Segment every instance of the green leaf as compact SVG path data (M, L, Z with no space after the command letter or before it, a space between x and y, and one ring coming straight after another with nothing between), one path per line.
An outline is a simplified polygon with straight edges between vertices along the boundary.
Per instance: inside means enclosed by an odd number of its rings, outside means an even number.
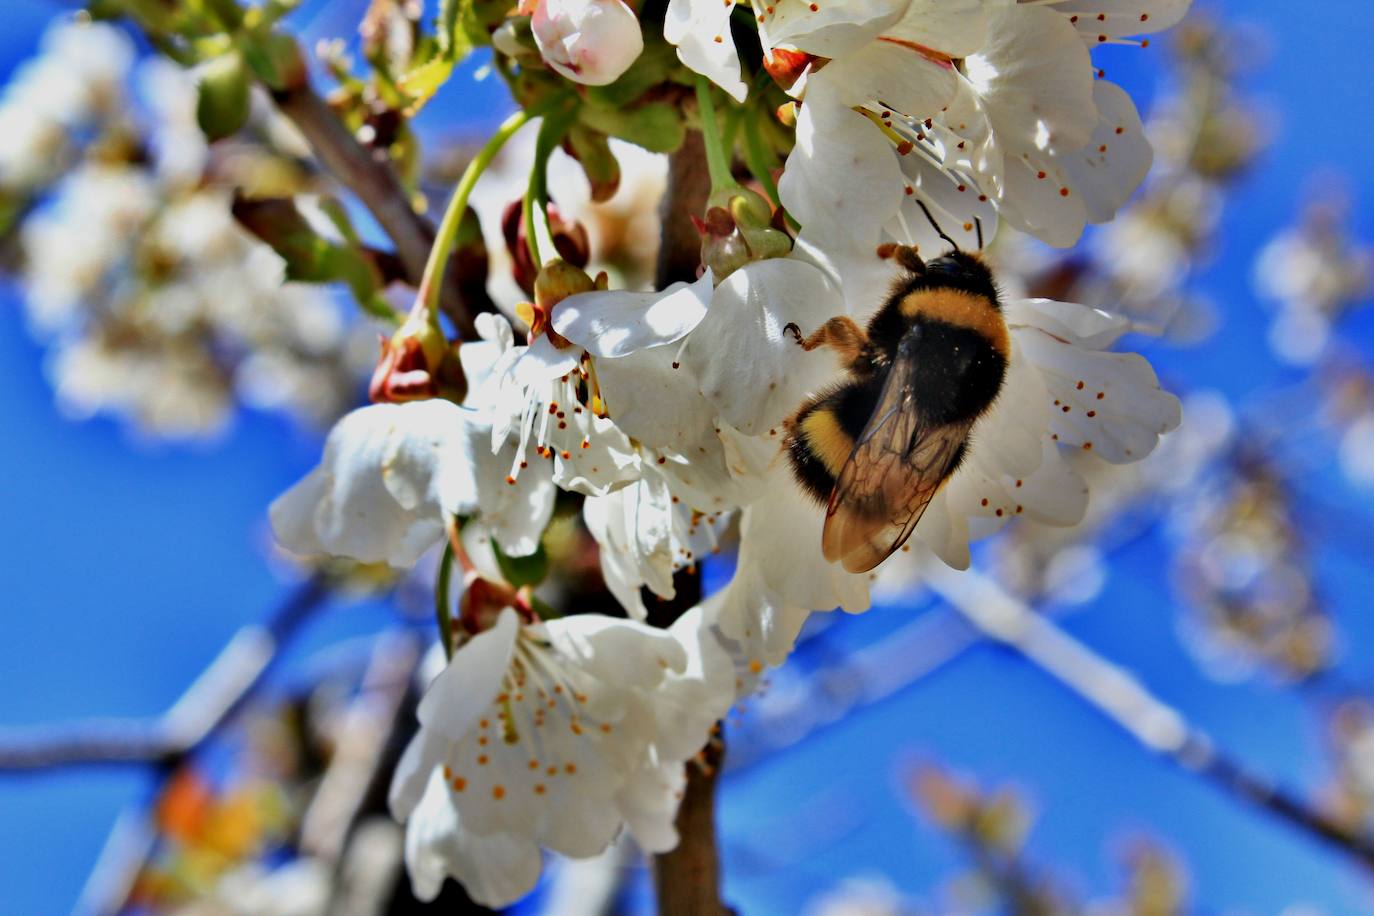
M582 123L604 134L634 143L652 152L671 153L681 145L685 136L685 129L680 112L674 107L664 103L653 103L632 109L623 109L590 105L583 106L581 113Z
M209 140L214 141L231 135L239 130L247 120L250 110L250 90L249 73L240 54L232 52L209 62L202 74L198 86L196 115L199 126Z
M542 543L533 554L523 557L510 557L504 554L494 538L491 544L502 575L509 584L517 588L527 585L533 586L541 583L548 575L550 564Z
M585 97L589 103L608 108L622 108L638 100L646 91L667 81L670 73L678 66L676 49L665 43L649 43L631 66L618 78L607 86L586 86Z
M232 203L232 215L243 227L275 250L284 259L286 280L315 283L343 282L347 284L360 305L368 312L390 321L396 321L395 313L380 295L382 280L379 271L360 246L348 240L357 238L351 227L341 231L346 243L338 244L320 235L298 209L291 198L267 198L251 199L238 195ZM330 202L323 206L331 222L347 221L342 208Z
M570 131L566 139L566 144L574 158L580 163L590 183L592 200L602 202L610 199L618 189L621 178L621 170L605 135L576 124Z
M399 87L409 99L405 114L412 116L420 110L449 79L454 69L455 61L445 56L438 56L403 75L398 82Z
M257 30L243 39L240 45L248 65L262 82L275 91L295 88L303 84L306 78L306 68L304 59L294 38L283 33L261 30Z

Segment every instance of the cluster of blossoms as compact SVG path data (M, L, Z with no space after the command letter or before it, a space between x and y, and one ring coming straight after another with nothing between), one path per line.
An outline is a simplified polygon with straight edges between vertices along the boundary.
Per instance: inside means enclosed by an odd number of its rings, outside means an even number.
M825 511L800 494L782 447L798 407L846 376L836 352L796 345L836 317L867 323L912 258L974 248L1003 222L1054 246L1073 245L1088 223L1108 221L1145 177L1152 154L1130 97L1097 74L1089 50L1168 27L1185 13L1187 0L792 2L754 9L760 73L745 73L732 2L670 0L661 33L620 0L536 0L484 22L518 100L543 115L522 212L503 213L525 302L496 301L523 325L523 343L505 315L478 316L479 339L450 343L441 328L427 281L408 320L385 345L370 405L343 417L329 436L321 465L272 506L273 527L286 547L408 567L441 547L439 612L452 658L420 703L420 725L393 782L392 811L407 822L407 860L417 894L431 898L449 874L484 904L503 905L525 894L539 878L541 848L576 857L598 854L625 828L649 851L671 849L686 765L710 740L714 723L790 650L810 613L867 610L877 573L850 573L821 554ZM1082 461L1124 465L1144 459L1181 416L1143 357L1111 349L1133 323L1120 315L1052 299L1001 297L1008 351L1005 384L970 432L965 458L931 500L907 546L960 569L970 565L970 544L1021 518L1059 527L1079 522L1089 502ZM690 213L702 235L699 273L651 290L611 288L608 274L588 275L558 240L578 235L548 204L548 159L560 142L582 166L597 200L621 178L605 132L666 152L681 144L680 119L702 132L713 187L704 212ZM557 502L577 502L624 618L559 607L533 568ZM673 600L698 562L730 545L737 557L731 582L664 629L650 626L646 593ZM771 201L736 182L733 142L742 136L749 168ZM460 180L450 212L462 215L486 154ZM455 608L445 585L456 564L465 585ZM441 274L448 253L442 238L430 263ZM909 563L899 552L879 572ZM768 154L783 162L776 186Z
M310 179L300 164L301 144L276 121L262 123L270 142L211 147L197 125L197 79L166 60L151 58L135 64L132 41L107 24L59 23L45 37L43 54L28 63L0 101L0 197L15 216L26 314L34 333L49 343L48 369L62 407L79 416L107 413L126 418L143 434L173 438L198 438L223 429L236 402L297 414L316 423L328 423L344 412L375 353L375 340L323 289L284 282L283 260L237 224L230 210L235 189L268 195L310 190Z
M1155 153L1150 175L1133 199L1086 241L1081 251L1051 252L1015 232L1001 231L992 255L1002 277L1038 295L1097 303L1132 320L1135 330L1165 338L1178 346L1196 343L1216 327L1215 308L1187 282L1221 247L1216 235L1229 190L1246 173L1261 149L1260 115L1236 85L1254 51L1244 39L1244 31L1197 14L1178 27L1172 35L1169 71L1145 126Z

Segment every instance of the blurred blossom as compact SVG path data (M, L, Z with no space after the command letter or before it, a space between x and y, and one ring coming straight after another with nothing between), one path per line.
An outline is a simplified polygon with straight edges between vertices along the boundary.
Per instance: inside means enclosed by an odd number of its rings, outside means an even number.
M1309 206L1299 224L1277 235L1259 254L1254 267L1254 284L1259 295L1275 304L1277 310L1270 329L1269 343L1279 359L1303 366L1314 362L1325 352L1332 325L1352 309L1364 305L1374 287L1374 247L1351 240L1345 225L1345 208L1335 195Z
M1180 345L1194 344L1212 332L1217 320L1213 306L1188 287L1190 275L1213 255L1215 229L1223 213L1226 191L1243 173L1259 152L1258 114L1236 89L1242 61L1255 58L1254 39L1230 25L1196 12L1171 33L1166 89L1156 102L1144 129L1155 150L1153 168L1139 193L1111 221L1088 235L1086 247L1061 255L1028 244L1018 233L1001 231L992 250L994 261L1030 294L1099 303L1129 318L1137 330L1158 335Z
M49 345L47 365L61 407L79 418L103 413L126 418L141 434L190 439L215 434L228 423L236 402L294 414L314 423L327 423L354 403L360 377L375 357L375 343L365 326L348 318L335 297L318 287L285 283L282 259L237 226L229 209L236 187L288 193L310 190L292 155L267 145L227 142L209 148L195 122L195 76L162 59L148 58L134 67L132 45L110 26L58 24L46 36L41 56L28 63L0 106L0 122L24 105L35 105L57 125L82 127L64 134L65 152L28 150L54 169L27 169L22 187L5 179L21 172L0 164L0 192L23 193L32 206L18 230L24 303L31 329ZM53 95L34 102L25 86L55 68L79 80L80 91L53 77ZM129 82L137 84L144 106L130 109Z
M1327 806L1339 820L1355 829L1364 829L1374 818L1374 707L1367 699L1348 699L1334 709L1330 716L1328 737L1335 764L1335 774L1326 790Z
M1179 511L1178 522L1182 538L1174 560L1174 576L1189 611L1179 622L1185 640L1212 676L1232 680L1250 676L1262 668L1283 679L1303 679L1323 670L1332 662L1334 632L1319 596L1287 486L1273 464L1261 453L1239 446Z
M911 916L922 911L920 907L884 876L857 876L845 879L836 886L812 898L804 910L804 916Z
M58 174L71 155L79 133L89 130L96 122L119 114L126 103L126 80L134 61L134 44L118 29L107 24L59 20L44 36L37 56L23 64L9 81L0 100L0 195L24 195Z

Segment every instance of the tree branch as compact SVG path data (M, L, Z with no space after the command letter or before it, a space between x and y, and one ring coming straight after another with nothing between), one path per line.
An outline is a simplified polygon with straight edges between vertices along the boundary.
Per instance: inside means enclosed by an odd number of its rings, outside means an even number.
M357 140L334 110L306 84L271 93L278 107L300 130L324 168L362 202L391 240L409 283L418 288L435 235L435 227L411 206L409 198L384 152L371 150ZM486 260L458 250L452 258L441 291L441 306L465 339L475 339L474 316L494 308L485 291Z
M936 560L925 563L925 582L988 637L1015 649L1153 752L1161 754L1181 768L1196 773L1229 794L1255 804L1374 870L1374 837L1356 832L1219 752L1208 735L1190 725L1180 713L1151 694L1137 679L1079 642L987 578L971 572L957 573Z
M714 819L716 777L724 756L724 742L714 738L704 750L700 761L687 764L687 785L675 821L679 839L677 847L654 858L659 913L665 916L716 916L731 912L721 903L719 866ZM701 133L689 132L681 148L671 155L667 185L660 207L663 231L656 269L655 287L661 289L676 281L695 281L700 263L701 239L690 217L703 214L711 185ZM651 602L649 623L665 629L701 598L700 576L684 571L675 577L675 598L669 602Z
M243 627L168 711L155 719L110 718L60 724L0 729L0 770L33 770L92 764L171 763L191 752L239 707L260 681L279 648L330 594L325 577L316 576L296 590L272 615L267 623Z
M716 848L714 815L716 786L725 751L722 738L713 738L699 760L688 764L686 790L675 820L680 842L673 850L656 856L655 875L659 916L723 916L732 912L720 901L720 864Z
M663 228L656 269L656 288L662 289L675 281L695 281L701 262L701 237L691 219L693 215L703 217L711 186L702 134L688 130L683 144L670 158L666 189L660 207L660 217Z

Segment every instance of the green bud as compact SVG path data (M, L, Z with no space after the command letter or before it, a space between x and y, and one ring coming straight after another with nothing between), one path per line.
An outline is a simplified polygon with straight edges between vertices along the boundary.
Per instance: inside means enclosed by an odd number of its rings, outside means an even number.
M493 538L491 545L503 578L511 585L517 588L528 585L533 586L540 584L547 576L550 568L549 559L542 545L532 554L524 557L508 557Z
M592 201L601 202L609 200L618 189L621 177L620 167L610 147L606 136L575 124L565 138L565 144L575 159L581 164L591 186Z
M199 80L196 114L199 126L209 140L218 140L237 132L247 120L250 109L250 92L249 75L242 56L236 52L231 52L208 62Z
M561 259L553 259L543 265L535 280L534 287L536 304L543 310L551 310L557 303L570 296L594 290L596 286L591 277L583 270Z
M276 32L266 32L251 35L245 38L242 46L245 59L259 79L273 90L279 91L302 88L306 83L307 73L304 59L294 37Z
M759 194L739 186L731 186L715 190L708 199L708 207L704 219L698 221L698 228L702 235L702 262L710 267L718 281L749 262L788 255L792 247L792 239L785 233L772 227L773 211L768 201Z

